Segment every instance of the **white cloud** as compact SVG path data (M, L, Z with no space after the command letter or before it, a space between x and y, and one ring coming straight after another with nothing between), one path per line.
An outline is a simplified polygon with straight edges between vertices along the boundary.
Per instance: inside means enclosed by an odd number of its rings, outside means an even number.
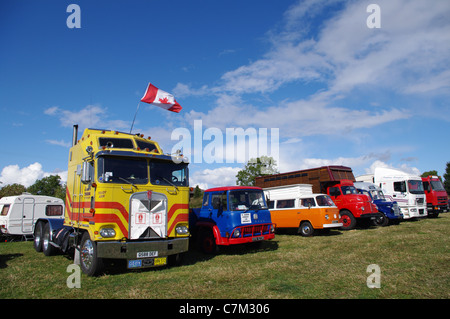
M20 168L19 165L9 165L3 168L0 174L0 180L3 186L16 183L28 187L35 183L36 180L52 175L58 175L61 177L61 181L65 183L67 180L67 171L60 171L53 173L49 173L44 171L42 165L38 161L26 167Z
M88 105L85 107L75 111L63 109L57 106L48 108L43 112L48 115L57 117L60 121L62 126L67 127L71 127L75 124L79 124L79 130L81 131L89 127L106 127L114 130L127 129L131 127L129 122L121 120L113 120L109 119L110 114L108 113L108 109L97 105Z
M420 176L421 174L420 170L419 169L415 167L409 166L406 164L402 164L398 167L396 167L391 164L389 164L379 160L373 162L370 166L370 167L365 169L367 175L368 174L372 174L374 173L376 168L378 167L385 168L397 169L408 173Z
M194 188L197 184L202 189L221 186L231 186L236 185L236 175L242 168L224 167L226 166L214 169L206 169L197 171L193 173L190 177L190 185Z
M72 144L70 142L66 142L63 140L46 140L47 143L60 146L68 148L71 147Z
M220 85L210 88L203 86L199 89L193 89L189 85L178 83L177 90L184 95L217 94L216 106L205 113L191 110L185 117L189 121L202 118L204 125L223 129L227 127L274 127L282 129L279 133L286 138L300 138L305 135L326 134L335 134L337 126L345 134L356 129L371 128L386 123L410 118L422 112L422 106L414 110L411 106L381 105L373 106L373 101L359 97L360 102L354 102L354 89L385 89L398 95L412 94L447 93L450 86L450 71L446 67L450 62L450 20L443 18L450 14L450 6L447 1L377 1L382 11L382 29L371 29L367 27L367 2L320 1L301 1L286 10L282 27L267 33L272 48L260 59L222 74ZM323 89L304 97L294 96L289 100L281 101L267 107L255 106L243 98L246 93L272 93L285 84L307 84L311 81L321 83ZM325 19L318 23L318 14L325 13ZM336 4L342 5L342 10L333 10ZM435 112L429 112L429 117Z

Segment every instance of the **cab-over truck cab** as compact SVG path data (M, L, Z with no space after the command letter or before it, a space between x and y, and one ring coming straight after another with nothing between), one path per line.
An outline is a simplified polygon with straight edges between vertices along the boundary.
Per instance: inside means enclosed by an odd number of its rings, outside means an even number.
M39 220L35 230L35 238L42 238L42 241L35 241L35 249L49 256L57 249L67 252L73 250L79 258L82 271L89 275L100 274L103 264L103 259L125 259L129 268L141 268L167 265L169 259L178 262L182 253L188 250L189 234L188 227L189 195L187 163L164 154L157 142L138 134L130 134L108 130L86 129L81 139L77 141L77 128L75 125L73 144L69 152L68 176L66 193L65 216L64 221L48 218Z
M442 183L438 176L430 175L426 177L422 177L423 186L426 197L427 207L429 217L437 217L440 212L445 212L449 210L448 200L448 196Z
M212 188L205 191L201 208L197 208L191 209L189 216L189 225L193 240L197 242L198 247L205 253L214 253L218 251L219 246L224 246L257 242L274 239L274 227L271 221L270 213L267 206L262 189L258 187L236 186Z

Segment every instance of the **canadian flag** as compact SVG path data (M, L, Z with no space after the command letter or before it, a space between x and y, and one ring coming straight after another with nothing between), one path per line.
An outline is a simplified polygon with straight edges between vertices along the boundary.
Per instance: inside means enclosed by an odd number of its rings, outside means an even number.
M173 95L160 89L149 83L148 87L144 95L141 99L141 101L147 103L152 104L170 111L178 113L182 108L175 99Z

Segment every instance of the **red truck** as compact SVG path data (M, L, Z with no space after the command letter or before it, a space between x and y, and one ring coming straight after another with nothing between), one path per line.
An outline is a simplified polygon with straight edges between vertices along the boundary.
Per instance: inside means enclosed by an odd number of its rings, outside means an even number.
M427 209L429 217L437 217L440 212L445 212L449 210L448 196L445 190L441 181L438 176L428 175L430 176L422 177L423 186L426 197Z
M312 184L314 193L326 193L331 197L339 209L340 217L340 222L343 224L342 229L347 230L352 229L356 226L357 222L368 225L380 214L375 206L366 195L359 194L354 185L355 178L350 167L342 166L325 166L321 167L279 174L256 177L255 186L263 188L285 185L300 184Z

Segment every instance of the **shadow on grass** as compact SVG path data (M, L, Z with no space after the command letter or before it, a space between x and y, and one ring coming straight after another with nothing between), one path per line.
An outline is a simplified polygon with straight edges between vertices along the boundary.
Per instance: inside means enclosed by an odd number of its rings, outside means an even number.
M0 257L0 269L3 269L7 267L7 262L13 259L18 258L23 256L23 254L21 253L18 253L14 254L1 254Z
M104 259L104 264L105 268L102 275L120 275L129 272L133 272L137 273L144 272L163 271L170 268L187 266L196 264L196 263L210 260L219 255L239 255L252 254L267 251L273 251L278 249L278 242L273 240L254 243L226 246L221 246L218 252L214 254L206 254L200 251L191 244L188 251L182 254L181 260L176 261L169 257L167 266L136 269L127 269L127 260L122 260ZM68 259L74 260L69 257Z

